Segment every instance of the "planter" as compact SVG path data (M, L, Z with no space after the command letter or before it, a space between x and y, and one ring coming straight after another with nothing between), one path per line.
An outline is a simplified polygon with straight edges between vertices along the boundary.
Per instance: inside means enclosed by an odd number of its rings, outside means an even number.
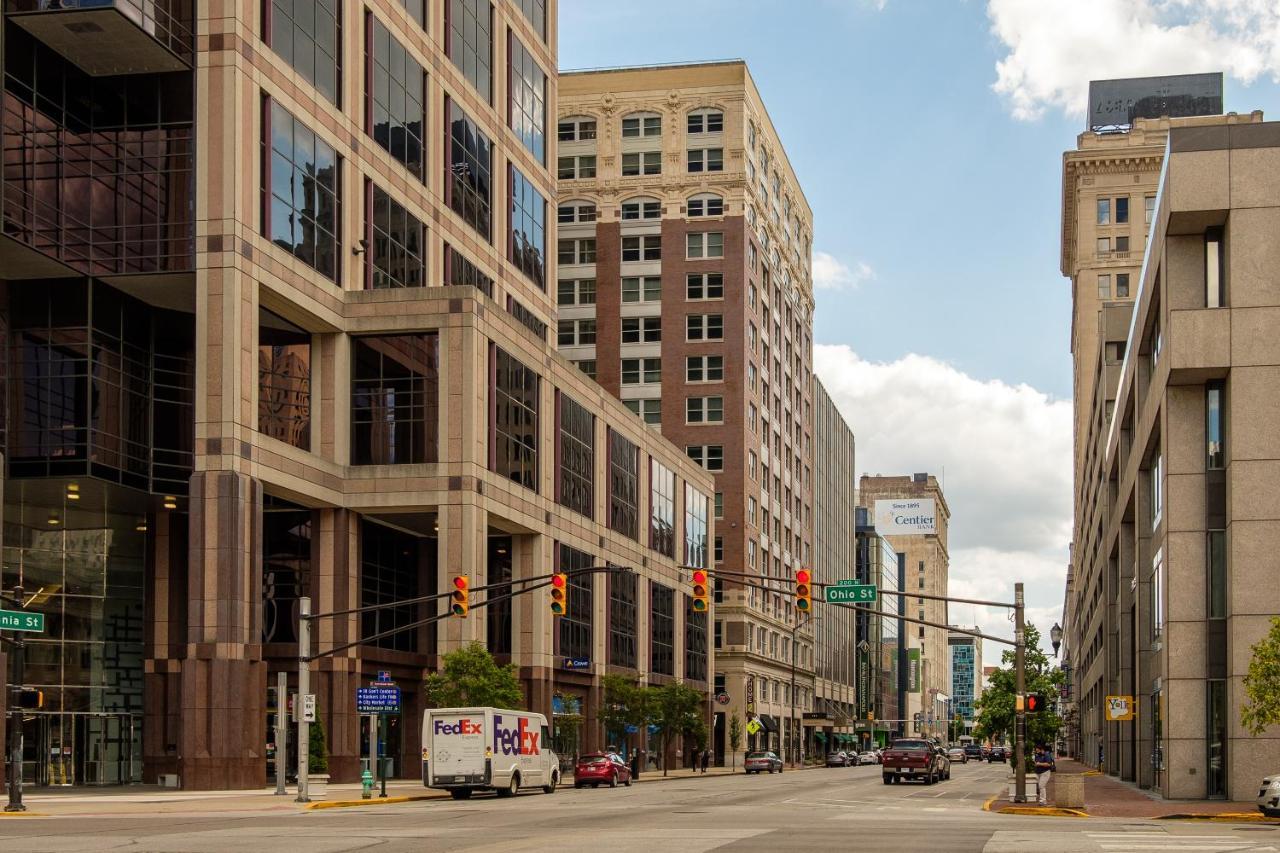
M327 787L329 780L329 774L326 773L322 774L308 774L308 798L313 801L319 800L323 800L327 798Z

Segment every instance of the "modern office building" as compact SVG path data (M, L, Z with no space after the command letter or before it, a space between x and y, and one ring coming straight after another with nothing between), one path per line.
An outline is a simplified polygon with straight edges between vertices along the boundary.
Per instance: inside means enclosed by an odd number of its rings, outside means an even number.
M759 576L770 588L741 587L730 574L717 578L717 689L730 697L717 720L756 719L763 728L747 743L783 748L788 759L799 757L804 712L814 712L814 622L800 618L794 607L794 571L813 565L815 447L813 429L811 211L745 63L738 61L567 72L559 80L558 332L560 351L716 477L716 568ZM716 726L717 755L724 727Z
M47 615L45 634L30 637L24 681L45 691L45 708L24 718L24 775L37 785L150 781L171 773L188 789L262 786L271 755L276 673L296 680L299 598L311 598L315 660L311 678L336 780L355 780L364 743L353 691L383 671L403 687L404 703L386 738L396 774L417 774L423 679L447 652L475 639L517 668L530 707L557 715L562 749L601 747L600 675L625 672L652 684L681 679L709 693L714 668L707 614L693 612L684 565L706 565L714 532L712 476L556 352L555 162L556 6L554 0L342 3L12 2L4 4L3 232L0 245L4 482L3 587ZM544 592L503 599L509 582L609 564L620 570L571 576L566 617L551 617ZM432 620L458 574L474 588L469 617Z
M952 631L948 637L950 664L950 684L952 733L957 736L971 733L975 723L974 703L982 694L982 638L971 635Z
M933 499L935 508L935 532L930 534L890 535L885 536L895 551L903 555L905 570L902 589L907 593L907 615L943 626L949 624L946 601L910 596L912 591L934 596L947 596L949 568L947 535L950 513L939 480L926 472L903 476L862 475L859 491L861 503L874 513L876 500L903 499ZM908 656L908 689L903 717L911 722L907 733L944 736L951 685L947 627L926 627L910 622L903 640Z
M1273 176L1280 157L1280 126L1255 115L1167 120L1149 237L1129 305L1103 310L1101 350L1093 364L1095 383L1107 383L1092 400L1077 500L1098 499L1084 519L1077 516L1066 624L1081 758L1169 798L1252 798L1259 779L1280 761L1280 740L1272 731L1253 738L1238 724L1251 648L1265 633L1280 604L1271 576L1280 503L1272 484L1280 449L1271 409L1280 389L1275 350L1280 295L1274 283L1275 227L1280 221L1280 191ZM1138 713L1114 720L1107 713L1107 697L1123 697Z
M857 707L855 726L856 739L860 747L885 746L893 737L909 733L910 729L901 711L907 704L907 656L903 641L909 626L895 616L904 613L900 580L905 570L905 558L896 551L888 539L877 534L871 509L859 505L855 514L856 558L856 577L859 584L876 584L879 594L877 607L861 609L856 615Z

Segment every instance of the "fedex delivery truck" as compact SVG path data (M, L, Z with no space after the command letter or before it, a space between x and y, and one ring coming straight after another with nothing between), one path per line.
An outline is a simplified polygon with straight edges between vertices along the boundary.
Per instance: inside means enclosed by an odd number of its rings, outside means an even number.
M539 788L546 793L553 793L560 781L559 760L549 745L550 732L545 716L536 713L488 708L445 708L424 711L422 734L422 774L425 787L449 790L454 799L468 799L474 791L494 790L500 797L514 796L520 789Z

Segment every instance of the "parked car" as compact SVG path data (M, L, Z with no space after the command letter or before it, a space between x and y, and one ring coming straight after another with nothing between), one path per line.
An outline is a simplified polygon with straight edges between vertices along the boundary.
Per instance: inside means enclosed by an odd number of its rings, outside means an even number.
M988 763L998 762L1003 763L1008 759L1005 748L1002 746L992 746L987 758Z
M1259 811L1268 817L1280 817L1280 775L1263 778L1256 802Z
M880 763L880 757L878 753L874 751L866 751L859 754L858 759L858 763L861 765L874 765Z
M620 782L626 786L631 786L631 770L620 756L614 753L585 753L576 760L574 768L574 788L579 789L588 785L597 789L602 783L612 788L616 788Z
M969 757L963 747L952 747L947 750L947 757L953 762L967 763Z
M852 762L849 755L843 751L829 752L826 758L826 767L843 767L850 766Z
M971 743L964 746L964 751L968 759L975 760L980 760L984 757L982 749L979 745Z
M920 738L901 738L892 742L889 748L884 752L882 778L884 784L896 783L906 779L918 779L930 786L944 777L944 772L949 772L949 764L944 753L930 741Z
M783 770L783 762L773 751L758 751L746 753L744 767L746 774L754 773L767 772L771 774L776 772L780 774Z

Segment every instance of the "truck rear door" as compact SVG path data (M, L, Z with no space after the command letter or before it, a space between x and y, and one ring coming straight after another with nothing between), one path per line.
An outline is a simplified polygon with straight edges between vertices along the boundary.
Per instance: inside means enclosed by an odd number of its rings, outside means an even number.
M429 718L429 759L432 784L455 785L461 783L480 784L484 783L486 735L485 716L482 712L446 712L431 714Z

